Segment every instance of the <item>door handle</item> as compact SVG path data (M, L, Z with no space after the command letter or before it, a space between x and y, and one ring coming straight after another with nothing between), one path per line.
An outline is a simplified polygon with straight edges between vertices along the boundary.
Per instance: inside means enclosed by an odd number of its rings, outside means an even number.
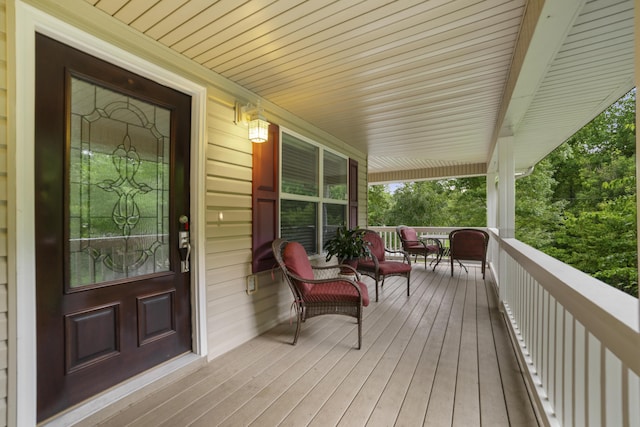
M189 272L191 247L190 242L188 217L186 215L182 215L179 219L179 221L183 226L183 230L179 231L178 236L178 246L181 262L181 273Z

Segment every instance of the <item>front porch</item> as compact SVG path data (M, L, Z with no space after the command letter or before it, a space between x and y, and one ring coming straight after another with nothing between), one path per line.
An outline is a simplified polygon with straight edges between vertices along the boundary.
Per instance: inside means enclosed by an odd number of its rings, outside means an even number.
M362 350L356 350L357 339L356 326L352 319L340 316L320 316L304 323L298 345L290 346L294 326L285 323L219 357L201 369L148 395L134 397L127 409L108 418L99 413L77 425L130 426L202 426L347 425L395 425L528 426L539 425L502 315L498 309L498 301L491 275L483 282L479 267L472 266L467 274L458 265L452 278L448 263L444 262L433 272L418 262L413 266L410 297L406 297L406 283L403 278L390 277L381 292L379 303L372 302L364 311ZM375 292L373 280L363 277L372 296Z

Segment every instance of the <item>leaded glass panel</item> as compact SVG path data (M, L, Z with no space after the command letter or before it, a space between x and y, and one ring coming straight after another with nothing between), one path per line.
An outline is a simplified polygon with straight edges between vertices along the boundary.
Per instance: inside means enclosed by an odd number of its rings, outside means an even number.
M93 84L77 78L71 78L71 112L68 195L69 199L69 271L68 286L76 287L169 271L170 267L168 232L169 228L170 114L169 110Z

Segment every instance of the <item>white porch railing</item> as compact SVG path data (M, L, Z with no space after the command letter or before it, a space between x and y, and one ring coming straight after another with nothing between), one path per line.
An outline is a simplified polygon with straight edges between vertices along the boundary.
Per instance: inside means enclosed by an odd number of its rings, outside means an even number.
M640 321L639 300L589 276L515 239L500 239L497 230L489 229L490 241L488 260L512 335L519 350L521 361L528 371L528 383L545 425L582 426L640 426ZM381 233L388 247L397 249L400 245L394 227L369 227ZM430 227L415 227L419 234L446 234L456 228Z

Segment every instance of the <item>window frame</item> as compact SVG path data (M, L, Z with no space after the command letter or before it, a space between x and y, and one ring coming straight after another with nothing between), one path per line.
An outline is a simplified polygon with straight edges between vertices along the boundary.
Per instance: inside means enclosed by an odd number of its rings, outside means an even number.
M317 253L309 254L310 258L324 256L323 242L324 218L324 204L340 205L344 206L344 222L347 226L349 222L349 195L350 171L349 156L326 146L287 128L280 127L280 137L278 165L279 192L277 205L278 215L278 228L277 233L281 238L282 222L282 212L281 210L282 200L287 200L317 203L316 218L316 239L317 245L316 249ZM285 134L316 147L318 151L318 192L317 196L299 195L285 192L282 187L283 185L283 149L285 142ZM346 195L345 199L333 199L328 197L324 197L324 155L325 151L343 159L345 163L346 177L345 185L346 189Z

